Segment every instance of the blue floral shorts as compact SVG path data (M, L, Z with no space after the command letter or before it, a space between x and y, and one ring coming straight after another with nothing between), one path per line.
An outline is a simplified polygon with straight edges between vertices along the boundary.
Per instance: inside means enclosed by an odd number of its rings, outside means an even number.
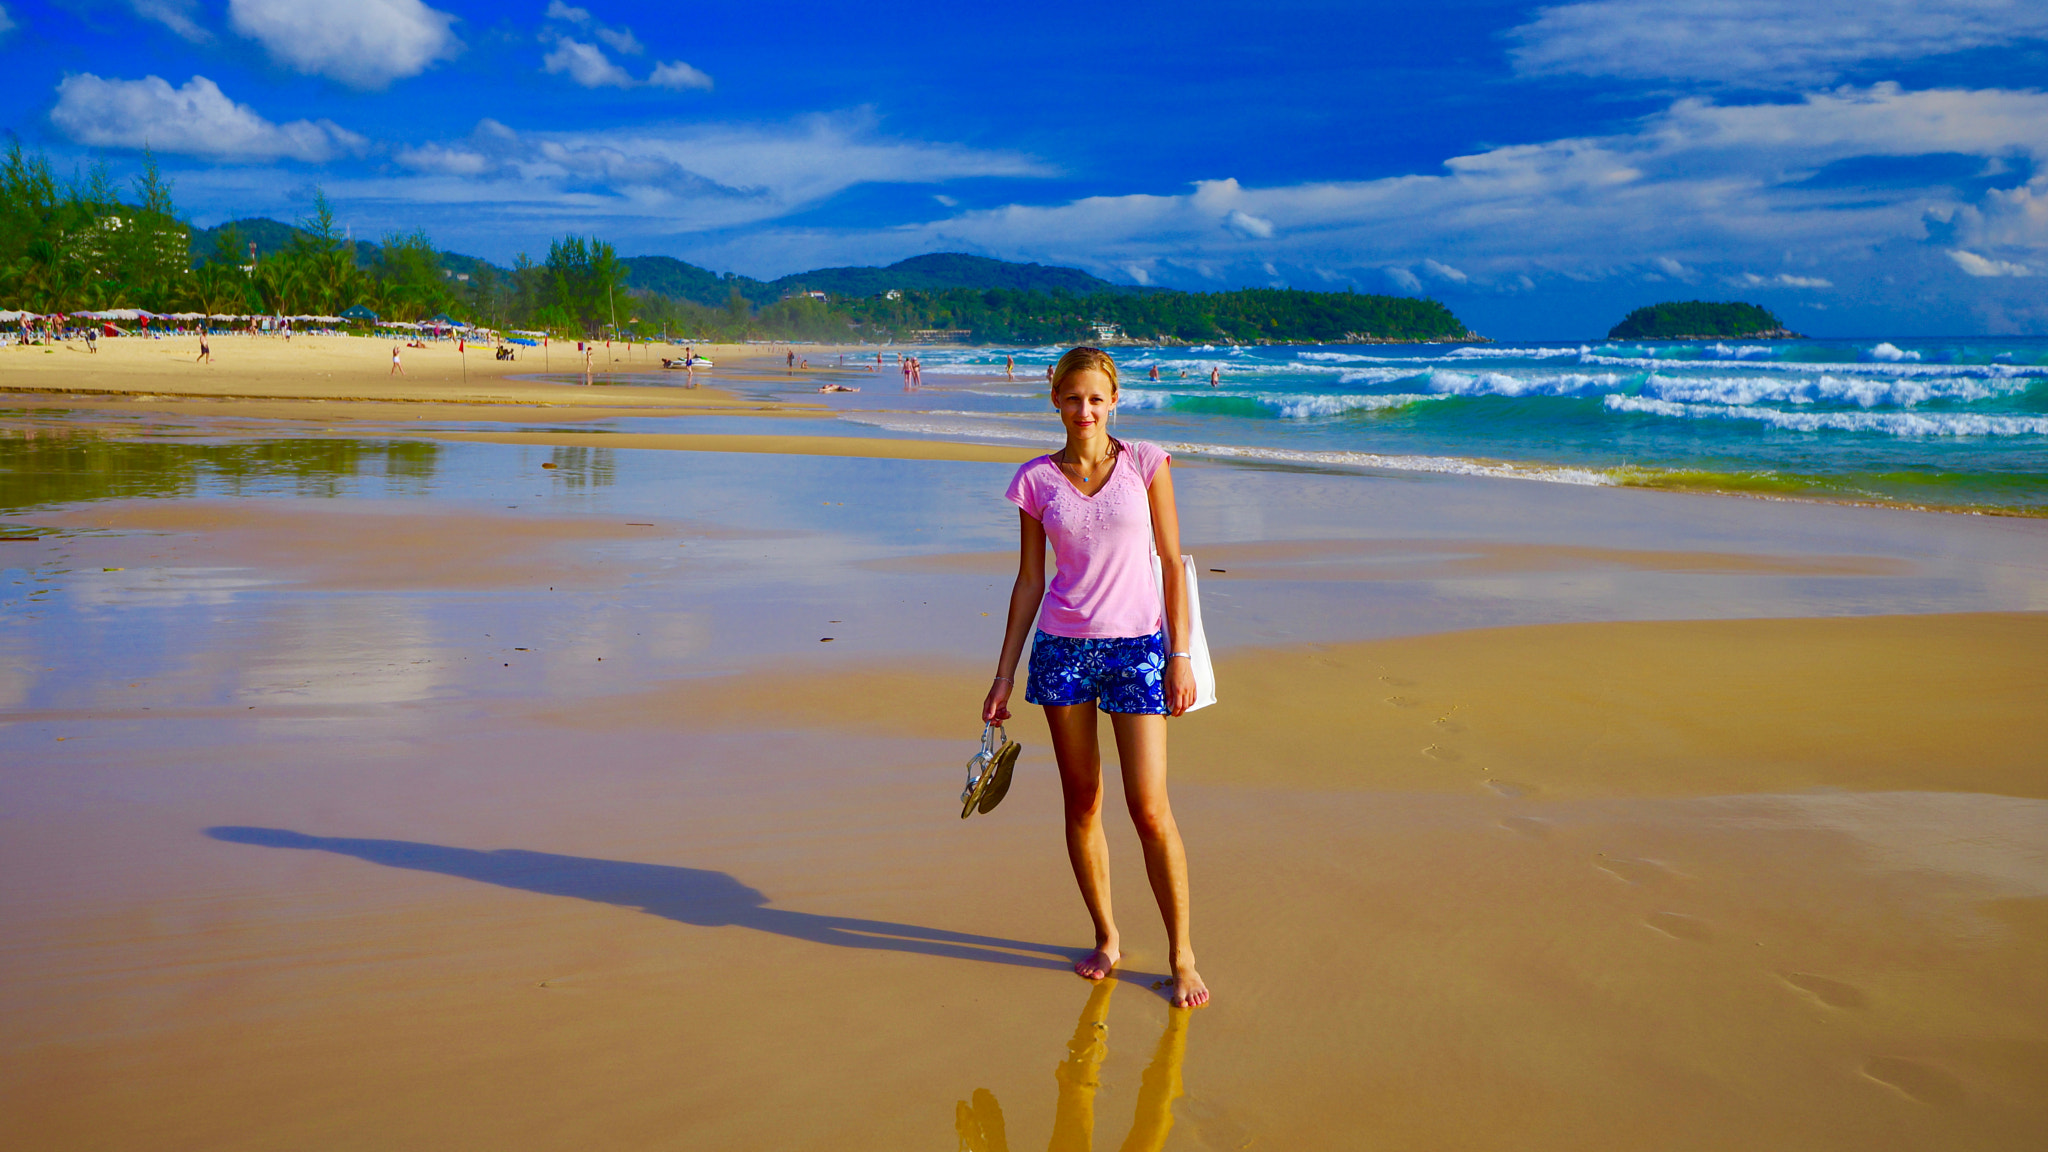
M1164 688L1166 639L1163 631L1147 636L1108 638L1074 638L1053 636L1037 630L1030 658L1026 700L1032 704L1062 706L1098 701L1102 711L1131 714L1168 714Z

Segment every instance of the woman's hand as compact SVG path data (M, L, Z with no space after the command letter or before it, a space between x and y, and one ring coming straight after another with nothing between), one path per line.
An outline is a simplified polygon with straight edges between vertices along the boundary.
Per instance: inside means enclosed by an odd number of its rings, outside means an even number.
M993 683L982 708L982 719L986 725L1008 720L1011 714L1007 707L1007 702L1013 689L1012 680L1005 678L996 678Z
M1174 657L1168 659L1165 677L1165 697L1171 716L1179 717L1195 704L1197 689L1190 659Z

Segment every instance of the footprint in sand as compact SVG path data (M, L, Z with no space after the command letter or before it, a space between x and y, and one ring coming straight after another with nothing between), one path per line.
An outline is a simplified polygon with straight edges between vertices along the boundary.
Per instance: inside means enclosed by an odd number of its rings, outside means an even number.
M1414 686L1416 682L1412 680L1399 677L1387 676L1383 675L1378 678L1384 683L1393 687L1407 687Z
M1869 1000L1863 991L1849 984L1823 976L1797 972L1791 973L1780 973L1780 978L1793 987L1811 996L1822 1004L1836 1009L1858 1009L1866 1006Z
M1876 1057L1867 1062L1861 1070L1865 1076L1887 1086L1920 1103L1935 1106L1955 1106L1965 1102L1967 1094L1961 1083L1941 1069L1906 1059L1893 1057Z
M1540 818L1524 816L1512 816L1504 818L1500 821L1500 826L1516 833L1534 838L1545 838L1550 835L1551 829L1549 822Z
M1595 860L1595 866L1610 873L1631 884L1637 885L1674 878L1677 874L1667 866L1657 861L1646 859L1603 856Z
M1518 799L1535 793L1537 789L1533 786L1498 780L1488 780L1487 786L1503 796L1512 799Z
M1405 709L1418 707L1421 701L1399 695L1386 698L1385 703L1393 707Z
M1713 934L1708 925L1697 917L1671 912L1655 912L1646 917L1644 922L1647 926L1678 939L1699 943L1707 943L1713 939Z
M1440 761L1449 762L1455 762L1463 759L1463 755L1454 749L1435 744L1432 744L1421 750L1421 754Z
M1251 1148L1255 1142L1249 1130L1228 1112L1191 1094L1182 1096L1173 1106L1174 1112L1187 1121L1191 1128L1190 1134L1198 1147L1224 1152Z
M1462 723L1446 718L1440 718L1432 722L1439 731L1450 734L1465 732L1465 727Z

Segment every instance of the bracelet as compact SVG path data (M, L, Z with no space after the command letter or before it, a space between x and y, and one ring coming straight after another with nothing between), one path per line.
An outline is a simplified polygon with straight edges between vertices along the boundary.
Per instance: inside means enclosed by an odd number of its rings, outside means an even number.
M1174 658L1183 658L1192 659L1191 652L1173 652L1167 654L1169 659Z
M995 676L993 679L997 681L1008 682L1014 684L1014 680L1010 677L1000 676Z

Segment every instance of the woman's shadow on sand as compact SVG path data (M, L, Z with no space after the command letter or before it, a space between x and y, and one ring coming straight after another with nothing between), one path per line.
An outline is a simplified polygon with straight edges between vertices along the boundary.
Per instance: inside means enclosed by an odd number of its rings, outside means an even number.
M219 841L276 848L325 851L391 867L438 873L520 890L632 908L698 928L736 926L815 943L852 948L892 951L1052 970L1067 969L1081 953L1044 944L888 922L771 908L767 896L723 872L675 866L606 860L513 849L487 851L397 840L321 837L280 829L217 825L205 833Z

